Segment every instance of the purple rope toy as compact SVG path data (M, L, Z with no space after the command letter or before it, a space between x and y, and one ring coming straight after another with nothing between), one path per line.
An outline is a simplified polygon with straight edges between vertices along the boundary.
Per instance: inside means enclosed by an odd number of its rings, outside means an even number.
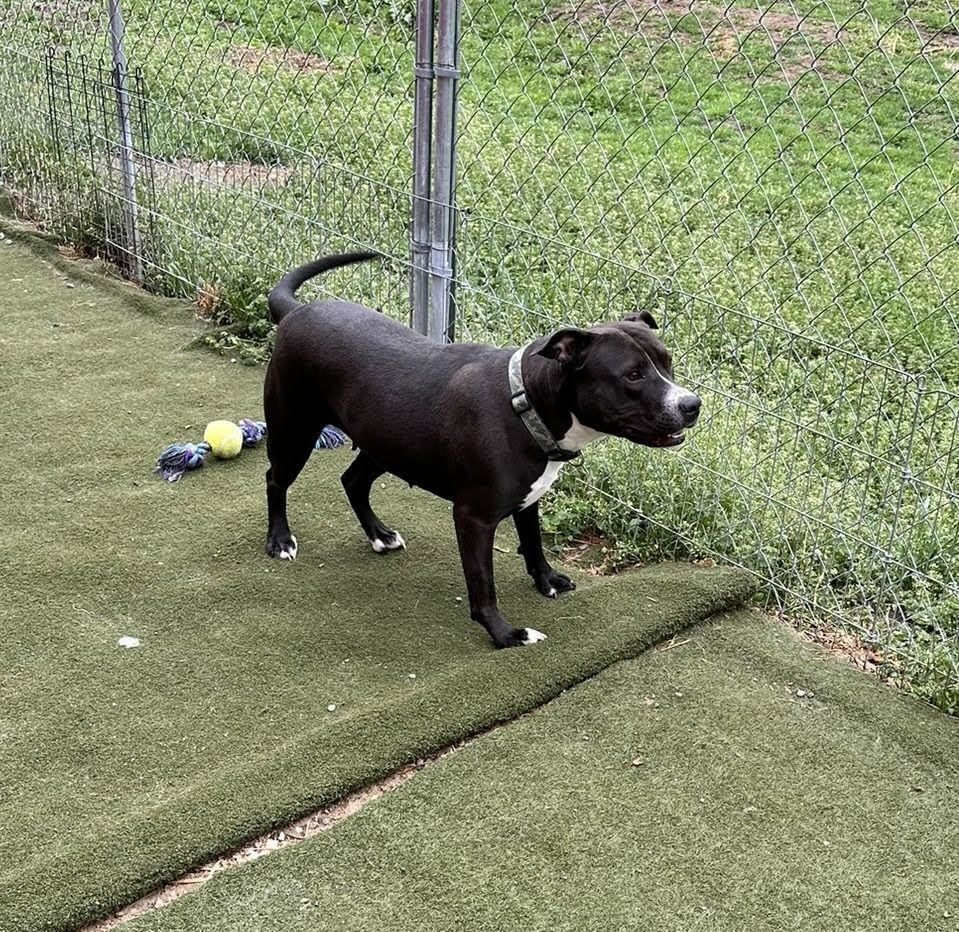
M185 473L202 467L211 450L211 445L203 441L197 443L180 443L171 445L160 454L156 461L154 471L168 482L178 481ZM244 418L237 422L242 434L244 447L256 447L266 434L266 423ZM347 438L338 428L327 426L322 429L315 445L315 449L319 450L335 448L346 443Z

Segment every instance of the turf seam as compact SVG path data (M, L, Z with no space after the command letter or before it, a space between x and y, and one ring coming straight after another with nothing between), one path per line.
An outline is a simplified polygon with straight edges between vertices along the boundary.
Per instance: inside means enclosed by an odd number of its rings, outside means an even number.
M384 805L286 855L221 877L195 896L141 918L134 927L166 932L256 929L320 930L453 929L593 932L612 929L864 929L954 931L955 884L948 853L955 850L954 786L928 753L939 746L956 751L953 723L916 702L885 702L877 684L816 650L801 650L790 629L752 610L709 620L581 684L583 689L455 757ZM783 686L805 682L825 673L824 702L784 705ZM875 714L867 723L846 719L848 708L871 707ZM887 723L900 718L904 742L887 742ZM517 785L525 787L528 806L511 806Z
M548 707L568 691L575 690L610 670L629 661L623 660L615 663L529 710L494 724L404 765L384 776L351 791L342 797L288 823L258 836L239 847L218 856L169 881L112 914L82 927L78 932L105 932L123 926L148 913L165 908L200 889L214 877L302 843L340 825L369 805L414 779L420 773L440 760L458 752L476 741L525 719ZM665 649L654 645L650 651Z
M697 634L726 613L718 612L696 623L692 627L650 646L638 655L614 662L530 709L498 722L405 764L388 774L353 790L341 797L212 859L165 883L107 917L95 921L81 928L78 932L106 932L125 925L146 914L163 909L199 890L214 877L222 873L235 871L243 866L304 842L336 827L360 812L364 808L409 782L435 763L460 751L477 741L531 717L551 706L568 693L581 689L607 673L611 673L646 654L659 654L682 648L694 642Z

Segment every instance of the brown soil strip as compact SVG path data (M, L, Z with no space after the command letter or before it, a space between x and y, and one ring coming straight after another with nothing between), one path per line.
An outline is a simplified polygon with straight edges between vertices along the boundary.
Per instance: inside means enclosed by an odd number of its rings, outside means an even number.
M720 43L734 42L739 35L755 30L764 32L777 49L798 34L805 39L823 43L832 43L840 36L836 24L815 21L796 14L749 7L726 8L722 5L691 0L611 0L607 2L577 2L573 0L551 14L550 18L556 20L570 20L581 23L603 22L613 27L633 27L654 29L657 23L671 25L661 17L691 17L700 23L704 33L709 33L709 41ZM673 32L673 38L681 42L695 42L696 37L683 32Z
M198 182L215 186L229 186L244 185L258 188L267 186L280 187L290 179L296 170L295 166L285 165L269 165L246 162L205 161L181 158L173 161L151 160L152 164L145 167L152 172L154 180L158 183L169 183Z
M229 51L228 58L233 66L252 74L258 73L264 65L277 69L282 69L300 73L331 73L334 69L331 63L315 55L297 50L277 47L257 47L245 45L236 45Z

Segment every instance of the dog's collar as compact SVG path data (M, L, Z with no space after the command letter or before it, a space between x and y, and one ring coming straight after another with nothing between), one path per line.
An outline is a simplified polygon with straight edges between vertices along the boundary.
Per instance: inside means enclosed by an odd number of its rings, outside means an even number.
M570 451L561 449L553 436L529 401L522 379L522 362L524 354L530 343L516 350L510 359L508 369L509 385L513 410L517 413L529 432L550 461L566 462L579 456L579 451Z

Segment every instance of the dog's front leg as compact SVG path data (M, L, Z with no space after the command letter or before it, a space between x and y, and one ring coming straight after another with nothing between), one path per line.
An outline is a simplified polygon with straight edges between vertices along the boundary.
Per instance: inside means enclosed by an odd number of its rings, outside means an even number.
M569 577L554 570L546 559L543 551L538 506L538 501L524 509L513 513L513 517L520 543L519 552L523 555L527 570L539 592L545 596L555 598L557 594L575 589L575 585Z
M486 628L497 647L510 647L527 645L545 639L545 635L533 629L511 627L498 611L494 584L492 555L495 530L498 523L478 516L470 506L464 503L456 503L454 507L454 522L469 598L471 617Z

